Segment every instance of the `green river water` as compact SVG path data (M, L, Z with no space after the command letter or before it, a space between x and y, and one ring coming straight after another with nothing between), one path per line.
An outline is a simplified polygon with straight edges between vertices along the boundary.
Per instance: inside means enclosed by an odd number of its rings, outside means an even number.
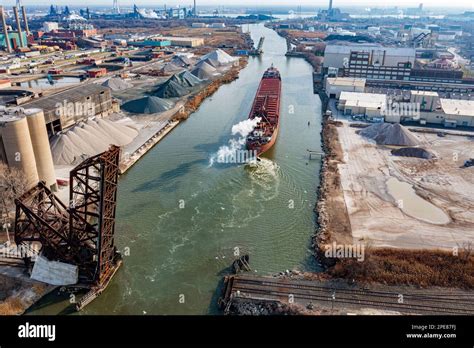
M85 314L217 314L216 302L223 276L228 273L236 249L250 255L250 263L256 274L271 274L293 269L314 270L319 269L310 250L311 237L315 229L315 216L313 210L317 197L316 190L319 183L320 160L308 160L307 149L320 150L321 111L319 97L312 92L312 67L301 58L285 58L286 42L273 31L260 24L247 26L255 42L265 35L264 54L261 58L250 57L248 66L240 72L239 79L222 87L202 104L198 111L178 126L120 179L117 216L116 243L122 252L129 251L130 255L124 257L124 264L104 293L81 312ZM230 133L232 126L247 118L259 82L263 73L272 63L280 70L283 82L280 131L279 137L274 147L256 167L233 164L210 164L209 158L231 139L238 138ZM36 314L62 314L69 301L49 295L29 313Z

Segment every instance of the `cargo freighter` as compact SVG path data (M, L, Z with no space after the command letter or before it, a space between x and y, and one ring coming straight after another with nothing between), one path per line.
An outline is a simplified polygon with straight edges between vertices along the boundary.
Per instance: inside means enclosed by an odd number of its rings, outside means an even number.
M273 146L277 138L279 129L280 107L281 85L281 79L279 71L271 65L264 73L256 94L249 116L249 120L260 119L251 133L247 136L246 143L247 150L254 152L258 157Z

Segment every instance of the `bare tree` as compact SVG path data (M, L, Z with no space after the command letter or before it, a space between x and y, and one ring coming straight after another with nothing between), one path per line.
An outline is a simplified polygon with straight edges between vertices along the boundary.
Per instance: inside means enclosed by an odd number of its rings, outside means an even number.
M0 163L0 218L1 228L6 231L8 225L11 221L15 208L14 200L28 190L27 178L23 171L16 168L10 167L3 163ZM9 237L7 232L7 239Z

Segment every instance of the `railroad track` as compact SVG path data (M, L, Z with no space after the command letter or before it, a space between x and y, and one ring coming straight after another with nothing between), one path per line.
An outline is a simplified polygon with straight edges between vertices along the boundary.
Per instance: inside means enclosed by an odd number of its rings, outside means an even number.
M474 295L467 292L456 291L446 294L435 293L431 291L416 290L408 289L404 292L391 291L369 290L358 288L336 288L328 283L316 281L295 280L246 276L234 276L228 283L229 288L226 292L226 297L235 296L258 299L277 300L288 302L291 296L295 303L304 304L311 302L315 305L320 304L324 306L329 305L333 308L353 309L358 308L374 308L397 311L404 313L417 314L458 314L474 315Z

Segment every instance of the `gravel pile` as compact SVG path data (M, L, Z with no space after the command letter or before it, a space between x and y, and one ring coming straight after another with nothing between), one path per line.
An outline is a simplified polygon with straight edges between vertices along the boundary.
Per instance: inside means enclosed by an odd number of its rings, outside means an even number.
M379 123L370 126L360 131L359 134L365 137L375 140L376 143L380 145L410 146L416 146L420 144L420 142L416 136L411 133L408 129L398 123L394 124L383 123Z
M172 60L171 59L171 63L177 66L183 67L187 67L191 65L192 63L192 61L188 58L185 56L174 56Z
M208 58L207 59L201 60L195 65L195 67L199 67L203 64L205 64L209 65L214 68L218 68L220 65L218 61Z
M54 136L51 141L51 149L54 163L58 165L74 165L79 163L85 159L105 151L112 145L123 146L130 143L138 134L138 130L126 125L117 123L103 119L90 119L67 130Z
M209 60L215 62L216 62L220 65L227 65L232 63L236 61L238 59L231 56L224 51L220 49L211 52L201 57L201 61L205 61Z
M184 96L188 94L189 93L187 89L171 79L169 79L158 87L152 94L155 96L162 98L176 98Z
M429 159L433 158L433 154L428 151L422 148L419 148L407 147L405 148L395 149L391 151L392 155L398 156L409 157L413 157L425 159Z
M202 80L208 80L217 75L217 70L212 66L205 62L201 62L203 63L196 67L190 72L194 75Z
M119 91L131 88L134 86L130 83L120 78L116 77L108 79L101 85L108 87L112 89L112 91Z
M179 73L173 75L170 79L170 80L174 81L179 84L183 87L188 88L192 88L197 86L203 82L203 81L188 71L186 70Z
M177 71L182 70L182 67L176 65L170 62L168 63L166 63L161 70L162 70L163 73L167 74L172 73Z
M154 96L148 96L130 101L122 105L121 108L126 111L131 113L150 114L158 113L166 111L173 107L173 103L167 100Z

